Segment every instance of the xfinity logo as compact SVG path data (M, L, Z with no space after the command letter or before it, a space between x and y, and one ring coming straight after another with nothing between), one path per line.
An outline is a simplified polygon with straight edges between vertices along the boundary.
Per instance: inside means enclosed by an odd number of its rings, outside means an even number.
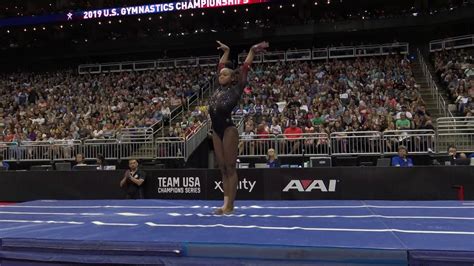
M325 184L323 180L291 180L283 190L283 192L287 192L291 190L296 190L300 192L310 192L314 190L319 190L322 192L335 192L336 188L336 184L339 180L335 180L331 179L328 183L329 184Z
M245 177L243 180L239 181L237 188L242 190L247 190L250 192L252 192L256 184L256 181L247 181ZM217 190L217 189L221 191L221 192L225 192L223 190L223 182L221 181L214 181L215 183L215 188L213 189Z

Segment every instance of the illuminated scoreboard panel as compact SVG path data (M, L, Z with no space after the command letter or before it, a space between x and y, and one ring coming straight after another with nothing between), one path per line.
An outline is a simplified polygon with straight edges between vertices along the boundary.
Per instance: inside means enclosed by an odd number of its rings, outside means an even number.
M31 25L62 22L69 21L89 20L107 18L114 18L137 15L149 15L167 12L208 9L213 8L220 8L236 6L243 6L271 2L271 0L186 0L184 1L177 1L165 3L151 4L136 6L122 7L70 12L63 14L54 14L41 16L23 17L19 17L0 19L0 27L12 26Z
M87 20L92 19L138 15L154 14L158 13L189 10L215 8L248 5L269 2L265 0L191 0L187 1L182 1L166 3L126 7L92 10L73 13L67 13L67 20L80 19Z

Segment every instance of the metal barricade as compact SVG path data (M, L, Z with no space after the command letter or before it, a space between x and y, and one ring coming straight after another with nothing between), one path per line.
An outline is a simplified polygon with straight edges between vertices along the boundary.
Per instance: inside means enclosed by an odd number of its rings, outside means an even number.
M286 134L278 135L276 141L276 150L279 156L306 156L325 155L329 155L329 138L327 134L323 133L304 133L300 134Z
M383 132L383 137L382 146L384 154L394 154L398 152L398 146L405 146L409 154L423 154L433 152L436 150L435 142L436 138L435 131L433 130L395 130L393 131L387 131Z
M155 141L151 140L149 141L135 141L119 142L120 152L120 159L155 159L156 151Z
M83 153L82 149L83 147L81 141L77 140L55 140L51 142L51 152L52 160L74 160L76 154Z
M437 118L437 144L438 152L446 152L449 146L452 145L456 146L458 152L474 152L474 117L446 117L444 118Z
M196 129L194 133L186 139L185 148L185 156L184 158L186 162L187 160L191 155L208 136L210 128L210 121L205 121L200 127Z
M82 149L83 155L86 160L96 159L99 154L103 155L107 159L119 159L119 142L115 139L102 139L98 140L91 139L93 140L85 140Z
M11 147L12 153L13 158L22 161L48 161L52 160L52 154L51 150L52 146L52 143L48 141L34 142L36 141L21 141L15 148Z
M273 148L278 156L306 156L329 155L329 136L324 133L301 133L303 134L257 135L240 135L239 144L239 157L259 157L266 156L268 152L268 149Z
M160 138L157 138L155 142L155 154L156 158L166 159L179 158L185 158L185 139L178 137L164 137Z
M349 131L351 132L334 132L330 134L331 142L331 155L344 155L371 154L375 155L382 154L382 133L377 131L373 131L359 132Z
M266 156L268 149L272 148L277 150L276 141L277 137L273 135L240 135L238 147L240 157L255 157Z
M12 161L17 160L19 159L17 155L18 143L14 142L0 142L0 154L6 162L7 161Z

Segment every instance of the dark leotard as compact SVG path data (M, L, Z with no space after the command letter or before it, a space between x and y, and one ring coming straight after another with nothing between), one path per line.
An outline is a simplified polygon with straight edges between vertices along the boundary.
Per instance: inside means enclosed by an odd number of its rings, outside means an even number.
M233 110L238 103L240 99L245 85L247 80L247 75L249 67L247 64L242 65L238 81L237 83L226 87L219 86L211 97L209 104L209 113L211 118L213 131L222 139L224 138L224 133L226 128L230 126L234 126L232 119L231 114ZM219 73L224 66L224 64L219 64L218 71Z

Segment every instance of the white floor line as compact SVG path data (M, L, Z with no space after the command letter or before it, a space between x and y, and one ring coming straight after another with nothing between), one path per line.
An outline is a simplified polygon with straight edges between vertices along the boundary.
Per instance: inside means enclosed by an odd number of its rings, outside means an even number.
M0 220L0 223L26 223L45 224L66 224L77 225L81 225L85 224L84 222L66 221L53 221L35 220Z
M392 232L404 233L413 234L427 234L460 235L470 235L474 236L474 232L466 231L435 231L413 230L391 229L370 229L348 228L335 228L301 227L283 227L269 226L247 225L235 225L213 224L208 225L198 224L159 224L151 222L147 222L146 225L153 227L168 227L172 228L176 227L187 228L219 228L250 229L278 230L292 230L315 231L323 231L346 232L371 232L375 233Z
M245 217L250 218L351 218L356 219L371 218L394 219L425 219L448 220L474 220L474 216L472 217L461 217L433 216L397 216L375 215L280 215L264 214L258 215L240 214L218 215L211 214L193 213L195 214L189 213L184 214L180 213L168 213L169 216L179 217L181 216L214 217L236 217L241 218Z
M99 221L92 221L91 223L96 225L105 226L136 226L139 224L125 223L107 223Z
M54 215L73 216L100 216L105 214L103 213L66 213L40 212L18 212L4 211L0 211L0 214L5 214L24 215Z

